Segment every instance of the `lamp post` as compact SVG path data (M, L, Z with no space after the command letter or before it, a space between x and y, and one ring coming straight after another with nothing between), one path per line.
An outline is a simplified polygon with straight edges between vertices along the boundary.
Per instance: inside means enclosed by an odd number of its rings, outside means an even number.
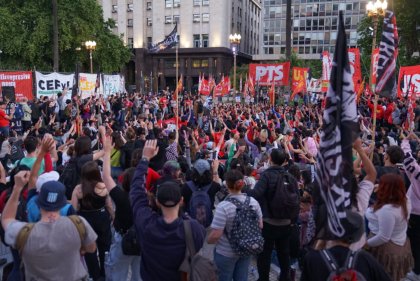
M0 50L0 70L1 68L1 56L3 52L4 51Z
M92 53L96 48L97 43L94 41L86 41L85 44L86 49L89 50L90 60L90 72L93 73L93 66Z
M236 58L238 50L239 45L241 40L241 36L242 35L234 33L236 34L230 34L229 36L229 40L231 44L231 48L233 53L234 59L234 77L233 86L234 94L236 94Z
M372 142L375 143L375 139L377 112L378 96L375 91L375 86L372 80L374 69L374 53L376 46L376 39L378 24L378 20L379 16L384 16L388 4L386 0L381 1L377 0L375 2L369 1L366 7L368 16L372 18L373 24L373 28L372 51L371 56L370 77L370 88L372 92L375 96L374 101L373 113L372 136ZM373 156L373 152L372 151L371 158L371 160Z

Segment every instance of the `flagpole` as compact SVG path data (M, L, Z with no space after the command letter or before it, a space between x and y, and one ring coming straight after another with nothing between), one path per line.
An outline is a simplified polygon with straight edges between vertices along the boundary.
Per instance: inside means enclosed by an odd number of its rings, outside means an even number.
M176 119L176 128L178 128L178 124L179 108L179 98L178 85L179 83L178 78L179 72L178 55L178 41L176 44L176 90L174 91L177 91L176 98L176 110L177 114Z

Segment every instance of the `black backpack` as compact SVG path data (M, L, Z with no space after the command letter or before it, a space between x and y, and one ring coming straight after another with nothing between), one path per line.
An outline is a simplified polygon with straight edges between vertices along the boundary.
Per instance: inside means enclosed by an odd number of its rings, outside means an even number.
M330 273L328 277L327 281L366 281L366 278L360 272L355 269L355 266L359 252L360 251L353 251L349 250L344 265L340 267L335 260L332 254L327 250L321 250L321 255L324 261L327 266Z
M141 251L140 250L140 246L138 242L136 230L134 225L127 230L125 234L122 235L122 240L121 245L123 254L126 255L136 256L140 256Z
M225 232L232 249L238 256L243 257L251 256L259 254L263 251L264 244L264 240L261 229L259 225L259 220L257 212L252 207L250 204L250 198L248 195L244 203L235 198L228 197L224 200L236 205L236 211L231 230L229 233Z
M77 159L75 158L71 158L67 164L65 165L63 170L60 176L59 181L60 182L65 186L66 190L66 196L68 200L71 200L72 194L75 187L79 182L79 172L77 168Z
M299 213L300 207L300 195L297 181L292 175L287 172L281 172L278 178L278 180L274 189L269 190L268 195L268 208L272 218L277 219L288 219L293 220L297 218Z

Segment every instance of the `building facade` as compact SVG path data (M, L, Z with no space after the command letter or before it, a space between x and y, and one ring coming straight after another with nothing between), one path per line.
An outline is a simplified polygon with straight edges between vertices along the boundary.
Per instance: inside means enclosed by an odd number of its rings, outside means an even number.
M337 36L339 11L343 11L345 27L347 34L348 44L355 48L357 44L357 26L366 14L366 5L369 0L294 0L292 4L292 50L302 58L307 59L319 59L322 51L326 50L333 52ZM263 0L263 46L260 58L271 58L276 59L285 54L286 44L286 0Z
M203 72L206 76L211 74L217 78L229 73L233 63L233 55L230 48L229 35L235 33L241 34L242 38L238 50L238 62L251 60L253 55L257 54L261 51L262 39L262 5L261 0L122 0L97 0L102 5L105 20L113 19L117 24L113 32L119 35L128 46L133 49L133 60L128 64L127 73L129 83L135 83L138 89L148 90L157 88L162 89L168 86L173 87L176 83L176 48L168 49L155 54L149 53L147 49L150 43L156 43L163 40L174 28L175 24L178 23L179 46L178 51L179 75L183 74L185 84L188 90L198 83L199 74Z

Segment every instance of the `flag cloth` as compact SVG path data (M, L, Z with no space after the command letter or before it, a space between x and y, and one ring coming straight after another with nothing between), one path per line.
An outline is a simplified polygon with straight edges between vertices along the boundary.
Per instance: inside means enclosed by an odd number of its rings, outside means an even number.
M365 89L365 80L363 80L360 86L358 91L357 92L356 102L358 105L361 99L361 97Z
M271 86L268 93L270 101L270 103L273 107L275 104L275 84L274 79L271 84Z
M223 95L223 91L225 87L224 82L225 84L225 77L223 76L218 84L214 87L213 91L214 91L213 93L214 97L218 97Z
M222 92L222 96L229 94L230 88L231 90L231 85L230 78L231 77L227 76L225 78L224 76L223 83Z
M396 62L398 54L398 34L397 30L396 19L394 13L390 11L386 11L386 14L384 19L383 30L379 49L379 57L377 69L377 82L375 92L381 96L391 98L395 98L397 90L396 79Z
M248 85L247 85L249 93L251 94L249 95L255 96L255 90L254 81L250 73L249 72L248 79Z
M183 75L181 74L180 78L177 85L176 90L175 88L173 99L177 101L178 100L179 92L181 92L183 87Z
M176 24L173 30L164 40L159 42L155 44L150 44L149 49L148 47L149 52L154 53L156 53L160 51L174 47L178 43L177 24Z
M299 85L296 85L293 91L291 96L290 97L290 101L293 101L296 95L296 94L301 93L305 93L306 91L306 79L301 79L298 84Z
M248 93L248 77L246 77L246 80L244 84L243 90L243 94L244 98L247 97Z
M77 62L76 67L74 78L74 80L72 88L72 92L71 96L73 97L78 95L79 81L79 65Z
M361 227L360 223L353 223L358 217L362 222L362 218L351 210L350 192L353 184L352 142L356 139L358 130L357 113L354 89L347 51L347 45L342 13L340 10L339 19L339 27L332 67L329 87L327 92L325 109L323 115L323 125L321 133L320 148L317 158L315 181L323 202L319 207L319 216L317 233L327 239L345 238L347 234L353 233Z

